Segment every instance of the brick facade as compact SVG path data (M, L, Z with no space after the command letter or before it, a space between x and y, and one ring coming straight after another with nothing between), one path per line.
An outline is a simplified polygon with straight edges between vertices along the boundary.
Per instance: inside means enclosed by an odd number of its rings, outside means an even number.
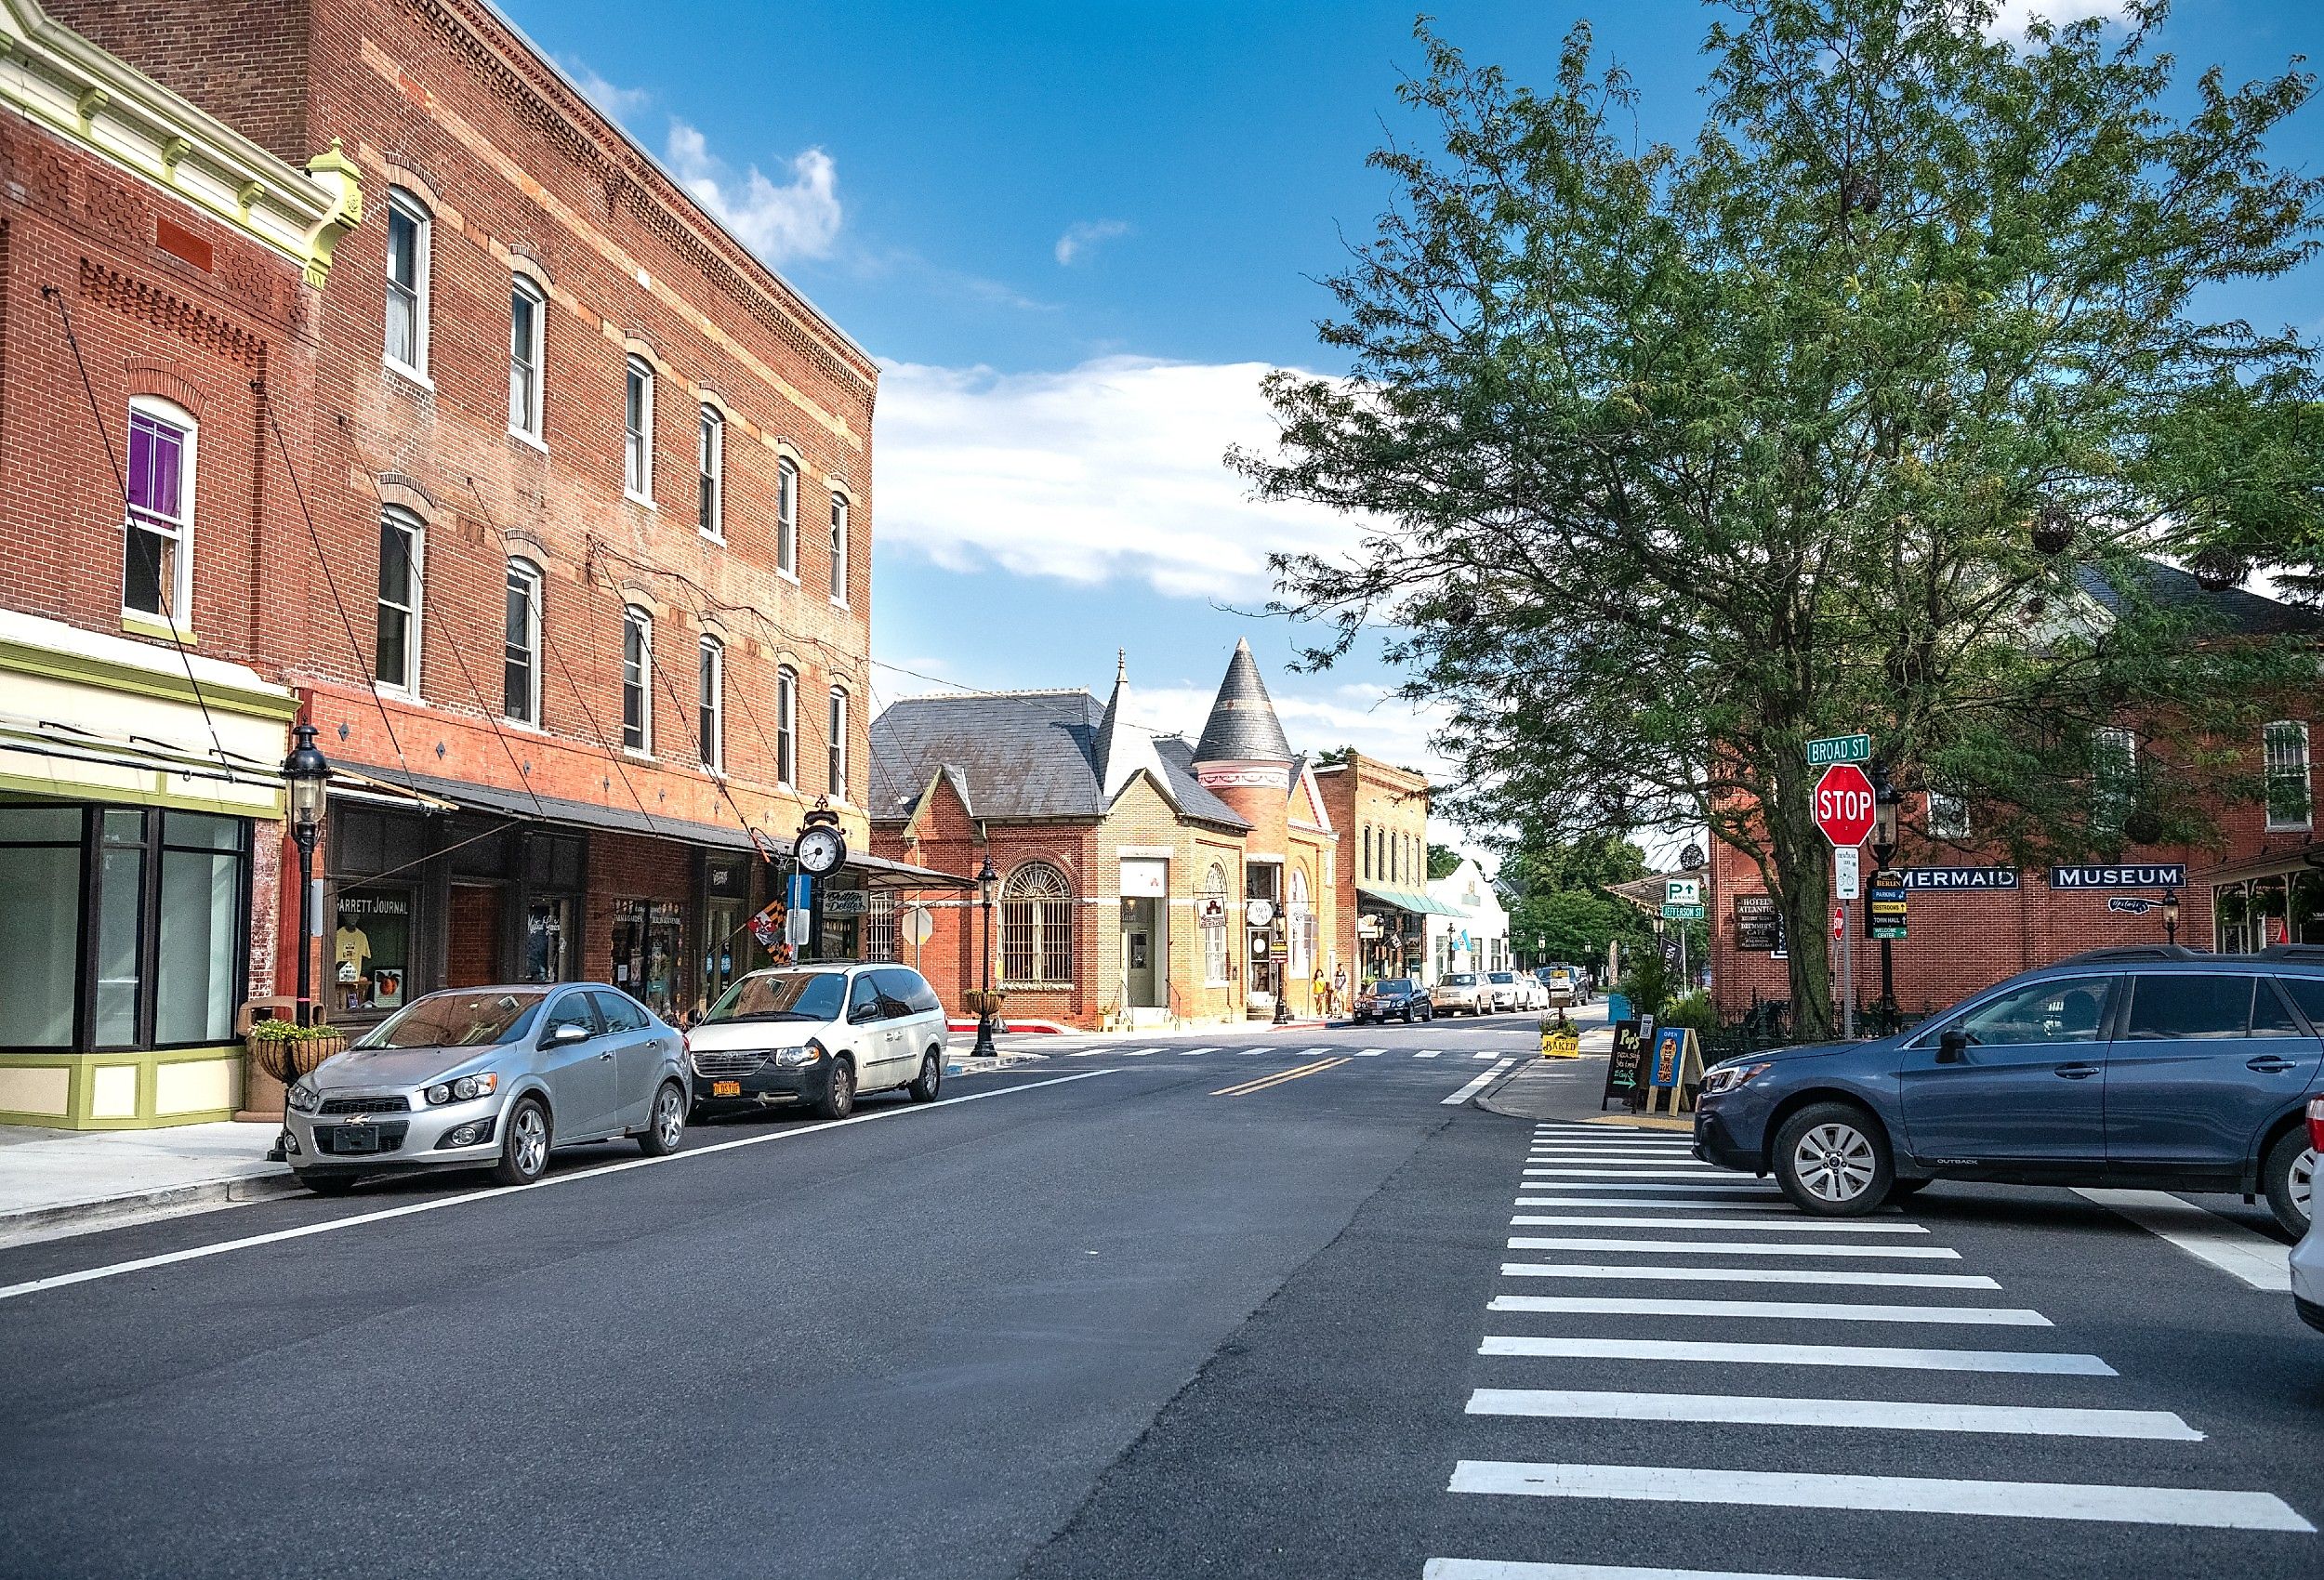
M1426 891L1429 795L1427 780L1417 773L1352 752L1344 761L1315 769L1314 779L1324 807L1340 836L1336 888L1337 942L1341 960L1349 961L1352 984L1422 969L1424 934L1421 917L1359 899L1359 887L1419 894ZM1358 935L1363 915L1378 917L1380 930L1368 937ZM1397 937L1404 938L1403 959L1397 959Z

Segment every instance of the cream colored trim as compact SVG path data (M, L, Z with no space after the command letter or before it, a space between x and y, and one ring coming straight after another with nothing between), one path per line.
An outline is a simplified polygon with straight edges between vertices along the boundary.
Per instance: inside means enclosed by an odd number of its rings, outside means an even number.
M0 0L0 99L47 130L202 210L300 265L309 284L323 285L337 239L361 222L363 204L359 174L336 142L301 172L112 55L46 16L35 0Z

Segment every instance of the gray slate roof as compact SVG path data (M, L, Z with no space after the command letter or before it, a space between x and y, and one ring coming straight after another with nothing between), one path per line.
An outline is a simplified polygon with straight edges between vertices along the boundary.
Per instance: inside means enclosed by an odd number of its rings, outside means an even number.
M1002 821L1045 818L1100 818L1106 810L1097 753L1104 707L1085 691L957 694L901 699L879 715L871 727L871 817L876 823L905 820L935 773L948 768L964 786L974 816ZM1173 736L1155 742L1174 797L1187 817L1241 829L1248 823L1198 783L1191 770L1191 747Z
M2324 635L2324 613L2278 601L2236 586L2213 592L2202 588L2193 573L2155 560L2143 560L2139 572L2145 594L2162 608L2197 613L2225 634L2251 637ZM2119 611L2124 601L2121 594L2092 567L2079 567L2075 576L2082 590L2109 611Z
M1195 762L1219 762L1239 760L1290 762L1294 756L1247 642L1238 640L1218 696L1194 753Z

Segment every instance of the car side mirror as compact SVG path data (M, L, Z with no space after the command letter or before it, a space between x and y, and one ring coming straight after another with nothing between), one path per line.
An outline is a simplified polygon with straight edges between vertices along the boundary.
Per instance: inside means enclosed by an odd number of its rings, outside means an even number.
M563 1046L587 1040L591 1034L588 1026L575 1022L563 1022L551 1029L546 1040L545 1046Z
M1963 1030L1955 1027L1941 1034L1935 1055L1935 1061L1941 1063L1958 1063L1963 1060L1970 1043L1969 1034Z

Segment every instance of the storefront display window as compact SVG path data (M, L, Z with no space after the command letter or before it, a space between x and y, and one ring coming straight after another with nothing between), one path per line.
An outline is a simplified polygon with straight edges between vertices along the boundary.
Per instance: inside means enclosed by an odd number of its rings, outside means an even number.
M674 1012L680 994L683 932L679 905L669 902L632 900L615 902L613 930L613 981L666 1018Z
M229 1040L244 974L250 825L246 820L197 812L73 805L0 805L0 1046L20 1048L135 1050L219 1043Z
M414 891L408 885L375 885L343 889L338 896L334 943L333 1005L340 1010L357 1012L391 1009L406 1002Z
M534 899L527 912L523 980L529 982L551 982L568 980L574 902L569 897Z

